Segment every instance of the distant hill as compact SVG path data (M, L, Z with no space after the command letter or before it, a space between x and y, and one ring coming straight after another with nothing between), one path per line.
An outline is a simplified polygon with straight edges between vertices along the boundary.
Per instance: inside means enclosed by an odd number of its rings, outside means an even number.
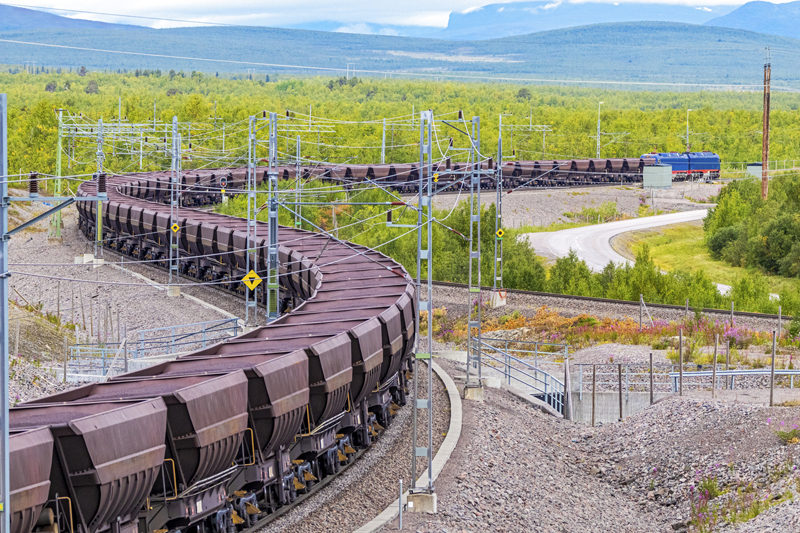
M60 16L37 10L14 7L0 4L0 31L58 29L90 29L125 30L137 28L137 26L118 24L113 24Z
M764 45L786 51L773 65L773 85L800 87L800 40L735 29L662 22L632 22L584 26L489 40L457 41L267 28L237 27L185 28L157 30L144 28L126 32L103 29L1 32L0 39L144 53L152 56L128 55L3 43L2 63L19 65L29 60L48 66L115 70L145 68L150 69L240 73L253 66L260 77L278 72L327 76L344 75L348 62L358 70L399 73L427 73L430 77L449 76L478 80L493 77L513 82L533 78L544 80L604 80L622 82L650 82L724 84L760 83ZM156 57L165 54L177 56L235 61L240 64ZM256 63L325 67L331 70L260 65Z
M795 38L800 38L800 1L778 4L760 1L752 1L725 15L709 20L705 24L709 26L743 29Z
M465 13L451 12L447 28L441 31L440 37L450 39L485 39L533 33L543 31L602 23L646 21L674 22L694 24L702 24L715 17L726 14L736 9L737 5L720 5L700 7L653 3L620 3L596 2L574 3L557 0L488 4Z

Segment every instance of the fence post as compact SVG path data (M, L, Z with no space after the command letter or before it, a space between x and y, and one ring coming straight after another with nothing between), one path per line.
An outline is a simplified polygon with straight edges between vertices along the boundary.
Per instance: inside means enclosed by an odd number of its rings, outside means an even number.
M127 342L123 342L124 352L123 351L124 359L124 372L127 373L128 371L128 351Z
M778 336L779 338L782 332L782 308L783 307L779 306L778 313Z
M727 371L729 370L730 358L730 340L728 340L726 344L726 363L725 370ZM733 377L729 376L726 379L726 387L727 389L731 389L732 382L732 378Z
M682 396L683 382L683 331L681 328L679 331L679 396Z
M654 401L653 378L653 354L654 353L650 352L649 357L649 372L650 388L649 386L650 392L650 405L653 405Z
M618 396L619 404L619 420L622 421L623 419L623 411L622 388L622 364L618 364L618 386L619 392Z
M583 400L583 394L582 396L583 388L583 365L579 365L579 401L582 402Z
M64 338L64 350L63 373L63 383L66 383L68 359L68 343L66 335Z
M625 402L627 403L629 400L630 385L629 380L629 365L625 364Z
M643 307L642 303L643 299L643 295L641 294L640 293L639 312L639 329L640 333L642 331L643 319Z
M565 420L572 420L572 408L571 385L571 379L568 359L565 359L565 377L563 389L563 414Z
M403 490L403 482L401 478L399 481L399 528L401 531L403 527L402 523L403 517L403 504L402 500Z
M592 427L596 426L595 425L595 419L596 397L596 364L593 364L592 367L593 368L592 375L592 409L591 413Z
M687 297L686 301L685 310L685 317L688 316L689 310L689 300Z
M734 323L734 301L731 301L730 321L731 327L733 327Z
M774 386L775 368L776 346L776 332L777 331L773 330L772 341L772 353L771 362L770 385L770 407L774 406Z
M715 398L716 380L717 363L718 355L718 334L715 334L715 339L713 359L712 378L712 398Z

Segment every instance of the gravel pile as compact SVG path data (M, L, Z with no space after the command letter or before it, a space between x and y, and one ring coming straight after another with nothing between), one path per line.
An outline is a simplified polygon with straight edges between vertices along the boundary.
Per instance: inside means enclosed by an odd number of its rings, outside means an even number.
M259 533L304 533L333 531L332 524L336 524L335 531L353 531L379 514L398 497L399 479L403 479L405 489L409 487L411 464L412 409L408 403L399 412L392 424L371 449L346 471L310 499L262 529ZM450 415L448 395L443 384L434 373L434 416L433 421L434 449L438 450L449 426ZM428 467L424 459L417 462L418 476ZM426 397L427 379L421 385L420 397ZM427 429L419 444L424 447L427 443ZM419 410L418 417L427 417L427 411ZM420 364L420 369L424 372L426 367ZM423 426L427 428L427 418Z
M736 496L737 487L752 486L763 500L779 496L798 489L794 446L784 445L774 432L798 423L799 409L774 408L672 397L628 418L625 422L598 428L594 435L587 434L572 440L590 456L586 464L591 474L617 487L646 510L661 508L670 513L678 513L681 517L674 524L685 523L689 517L692 494L705 480L715 478L719 490L727 490L714 505L721 504Z
M788 429L800 421L799 408L771 408L674 397L662 401L620 423L592 428L550 417L502 390L485 389L485 403L464 402L464 433L451 460L435 485L440 498L438 515L404 514L404 530L422 532L505 531L582 532L662 532L687 531L691 513L691 497L704 479L716 478L719 490L727 492L711 500L711 508L740 500L736 488L753 487L752 495L771 507L749 523L718 521L714 530L743 532L770 531L799 531L800 509L788 496L798 497L799 479L796 469L796 445L785 445L776 437L775 429ZM463 367L445 360L440 363L452 374L463 373ZM383 531L398 530L396 520Z
M665 519L659 514L645 510L600 477L586 474L587 453L572 442L571 438L587 429L542 413L531 405L501 390L485 389L485 402L464 402L464 432L454 453L435 485L438 495L439 514L433 515L404 514L404 531L421 532L575 532L650 532L665 531ZM453 375L461 375L464 369L448 361L440 361L441 365ZM383 531L398 530L396 520Z
M650 191L644 192L641 188L616 186L604 187L563 189L519 190L511 194L504 194L502 199L504 227L513 228L526 225L545 226L554 223L571 221L564 213L580 212L583 207L598 207L605 202L616 202L619 213L636 217L644 193L647 205L651 205ZM691 200L701 201L718 194L721 185L681 183L675 183L670 190L654 192L655 208L665 212L690 210L707 207ZM434 201L435 208L451 210L457 202L468 200L469 192L458 195L437 195ZM481 202L484 207L495 203L496 191L481 191Z

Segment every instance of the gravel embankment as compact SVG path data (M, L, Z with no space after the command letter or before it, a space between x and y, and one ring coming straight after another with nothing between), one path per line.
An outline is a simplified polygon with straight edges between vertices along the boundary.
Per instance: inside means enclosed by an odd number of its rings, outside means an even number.
M564 213L580 212L582 208L597 207L606 202L616 202L619 214L636 217L644 193L647 206L651 205L650 191L645 192L640 188L615 186L610 187L534 190L519 190L511 194L505 193L502 198L503 213L503 225L507 228L514 228L527 225L532 226L546 226L553 223L571 221ZM690 199L701 201L719 193L721 185L713 184L674 183L672 189L654 192L654 207L665 212L694 210L708 207L708 204L694 202ZM468 191L459 195L438 195L434 201L435 208L451 210L458 203L469 199ZM495 190L481 191L481 202L484 207L495 203L496 197Z
M571 299L567 297L534 295L508 292L507 297L507 305L499 308L491 309L487 306L491 296L491 290L483 290L481 296L484 302L483 317L498 317L518 311L524 316L533 317L540 308L544 306L565 316L570 317L586 314L600 318L624 319L629 318L639 323L639 304L635 302L627 303L610 303ZM477 294L469 295L466 288L434 285L433 292L434 308L446 307L450 317L466 316L472 301L477 301ZM734 321L737 326L763 331L771 331L777 328L777 319L735 316ZM649 312L653 320L673 321L680 320L687 316L684 310L649 307ZM711 318L726 323L730 317L729 312L722 311L705 314ZM646 312L644 318L645 323L650 323ZM787 327L788 323L784 321L782 326ZM691 308L688 315L693 316Z
M795 452L795 446L783 445L774 432L796 424L800 411L796 408L775 408L672 397L626 419L624 423L608 425L597 429L593 437L587 434L575 441L590 457L586 465L594 475L615 486L647 510L661 508L679 512L682 522L689 516L689 500L703 479L715 477L719 488L727 491L714 505L736 498L736 488L751 485L762 499L778 496L798 489ZM768 522L772 529L778 524ZM778 528L770 531L789 531Z
M798 408L773 408L671 397L619 423L592 428L550 417L502 390L486 389L484 403L464 402L464 433L454 454L436 484L439 501L438 515L404 514L404 530L422 532L500 531L581 532L656 532L687 531L687 522L691 517L691 487L697 487L702 479L716 476L719 488L728 492L711 501L712 509L738 497L737 487L752 486L757 497L774 505L779 495L799 494L793 445L786 446L776 437L775 430L798 422ZM717 522L720 531L798 531L798 506L791 499L775 506L747 524ZM458 365L444 360L441 364L453 374L464 372ZM397 530L397 519L383 531Z
M79 385L75 383L64 383L55 376L53 372L46 369L21 357L12 357L10 359L9 390L9 405L13 406L19 403L64 391Z
M405 489L409 486L411 466L412 411L409 403L401 409L392 424L373 447L344 473L307 501L262 529L259 533L304 533L338 531L353 531L379 514L398 497L399 479L403 479ZM445 387L434 373L434 412L433 425L434 449L438 450L449 426L450 415L449 402ZM418 415L423 428L427 428L427 410L419 410ZM416 462L419 475L428 467L424 458ZM422 379L420 397L426 397L427 379ZM419 445L424 447L427 443L427 429L424 429ZM424 372L426 367L420 364L420 369Z
M100 335L105 341L106 325L101 309L110 309L113 335L109 334L109 342L116 337L118 315L122 331L126 328L131 339L137 338L135 331L223 319L227 316L183 297L177 299L168 297L166 292L109 265L96 268L92 265L74 265L74 258L93 251L93 246L78 232L76 211L68 208L64 214L63 244L48 243L45 220L32 230L26 230L12 238L9 252L12 271L21 272L11 276L12 298L21 304L42 305L42 312L56 313L60 309L62 322L78 324L83 342L92 334L97 341L99 323ZM165 275L152 268L136 265L133 269L159 282L166 281ZM119 256L105 251L104 256L108 262L119 262ZM234 297L227 296L216 300L230 301ZM37 277L20 274L23 272L47 277ZM129 270L131 265L125 260L125 268ZM243 312L244 304L237 311ZM74 294L74 305L70 304Z
M536 408L502 390L485 389L485 402L464 402L464 432L453 455L435 484L438 495L439 514L433 515L404 514L404 530L430 533L471 531L500 532L604 532L613 531L650 532L664 531L665 518L656 513L644 511L633 501L599 478L587 474L582 464L588 455L571 442L571 438L587 429L542 413ZM463 369L449 361L440 361L441 365L454 375L463 374ZM383 531L398 530L396 520Z

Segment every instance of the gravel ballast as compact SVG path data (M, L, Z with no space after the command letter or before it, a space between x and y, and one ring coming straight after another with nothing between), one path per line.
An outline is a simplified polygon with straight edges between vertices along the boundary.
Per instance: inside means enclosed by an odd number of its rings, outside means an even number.
M412 412L410 402L401 409L391 425L372 448L345 472L318 493L294 509L263 528L259 533L311 533L337 531L352 531L366 523L382 512L398 495L400 478L404 480L404 490L409 487L411 466ZM434 451L438 449L444 439L450 420L449 400L445 387L439 378L434 374L434 412L433 423ZM427 411L420 408L418 412L421 438L418 445L427 446ZM423 377L419 397L426 397L427 384L425 364L419 366ZM418 476L427 468L427 460L418 458L417 465Z

